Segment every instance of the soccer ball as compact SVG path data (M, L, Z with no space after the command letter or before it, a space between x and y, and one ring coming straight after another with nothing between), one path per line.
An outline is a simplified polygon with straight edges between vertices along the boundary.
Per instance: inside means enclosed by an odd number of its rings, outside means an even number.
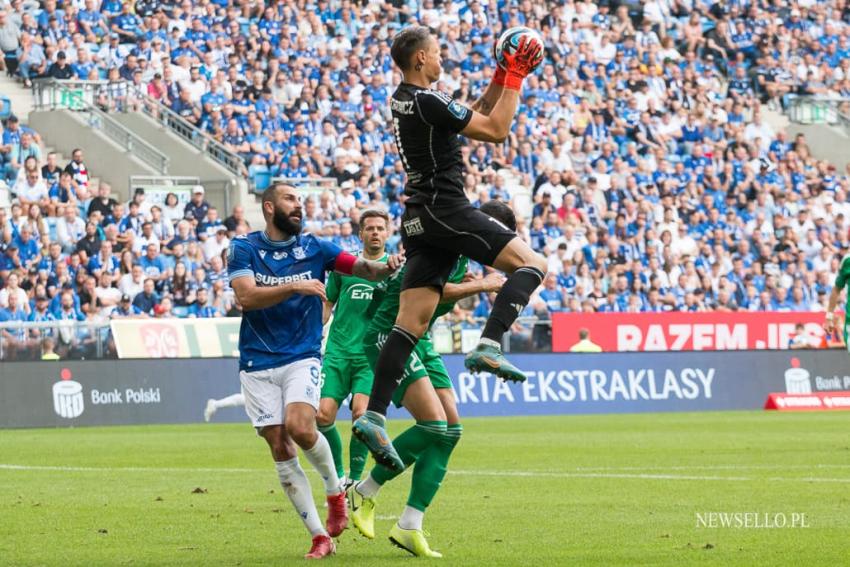
M524 26L511 27L503 33L494 44L493 49L493 54L498 66L504 67L503 53L507 53L512 54L517 49L521 36L529 36L529 41L535 41L540 44L541 50L532 70L532 73L541 64L544 58L544 52L545 48L543 40L539 33L532 29Z

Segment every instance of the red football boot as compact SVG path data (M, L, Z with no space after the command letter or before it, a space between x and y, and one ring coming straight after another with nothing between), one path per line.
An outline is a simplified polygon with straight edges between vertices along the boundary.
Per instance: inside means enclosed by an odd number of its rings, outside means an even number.
M326 523L326 528L330 537L338 537L346 528L348 524L348 511L345 491L335 495L327 497L328 511L328 515Z
M326 535L318 535L313 538L310 552L304 556L307 559L321 559L329 556L335 553L335 545L332 539Z

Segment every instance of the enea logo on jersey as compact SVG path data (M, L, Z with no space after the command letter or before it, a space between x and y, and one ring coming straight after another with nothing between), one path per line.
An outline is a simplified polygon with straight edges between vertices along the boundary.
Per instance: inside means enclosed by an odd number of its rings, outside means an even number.
M54 408L55 413L61 417L67 419L73 419L80 416L83 412L85 408L82 385L78 382L72 380L72 372L67 368L63 368L60 373L61 380L53 385L52 389Z
M355 284L350 287L350 296L352 300L367 300L371 301L373 294L373 288L366 284Z

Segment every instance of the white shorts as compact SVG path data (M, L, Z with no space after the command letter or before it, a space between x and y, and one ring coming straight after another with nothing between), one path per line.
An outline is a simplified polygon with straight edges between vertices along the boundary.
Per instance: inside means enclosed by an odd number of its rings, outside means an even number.
M285 406L298 402L309 404L318 410L320 397L321 385L320 373L321 363L317 358L308 358L280 367L256 371L240 371L240 379L245 400L246 412L254 427L261 428L266 426L283 424L285 417Z

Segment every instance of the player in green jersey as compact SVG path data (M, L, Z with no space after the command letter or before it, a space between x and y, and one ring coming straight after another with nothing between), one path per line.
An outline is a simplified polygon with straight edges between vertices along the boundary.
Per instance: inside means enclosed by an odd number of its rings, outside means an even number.
M850 280L850 255L843 257L840 265L829 300L826 312L826 317L824 329L827 334L832 334L836 329L836 319L835 314L842 292ZM843 336L846 348L850 353L850 341L848 341L848 335L850 331L848 327L848 319L845 312L843 327Z
M406 467L415 462L407 504L397 524L390 530L390 541L416 556L441 557L439 553L431 549L422 530L424 513L436 494L446 473L450 455L460 439L462 430L449 376L441 358L434 348L428 331L416 345L406 365L402 380L392 396L396 407L406 407L417 423L394 439L393 443ZM386 336L394 325L399 305L404 268L374 288L374 298L368 313L370 324L363 339L365 354L374 367ZM349 502L352 508L352 522L365 537L374 538L375 497L382 485L398 475L400 472L378 464L366 478L349 489ZM483 278L476 279L467 275L468 259L461 257L443 289L441 300L429 326L439 317L450 311L459 299L480 293L498 291L506 279L501 273L493 272ZM482 205L481 210L515 231L515 218L509 206L497 201Z
M372 370L363 352L363 336L368 324L366 312L371 302L375 283L361 278L333 273L328 278L324 319L326 323L333 308L334 317L328 336L321 374L323 380L319 410L317 416L318 429L328 440L339 477L345 478L342 440L335 423L337 412L343 401L351 394L352 419L356 419L365 412L373 380ZM360 237L365 245L361 256L367 259L386 262L385 244L389 234L389 217L386 212L375 210L365 210L361 216L360 227ZM359 480L366 465L368 450L364 444L352 436L349 446L349 481Z

